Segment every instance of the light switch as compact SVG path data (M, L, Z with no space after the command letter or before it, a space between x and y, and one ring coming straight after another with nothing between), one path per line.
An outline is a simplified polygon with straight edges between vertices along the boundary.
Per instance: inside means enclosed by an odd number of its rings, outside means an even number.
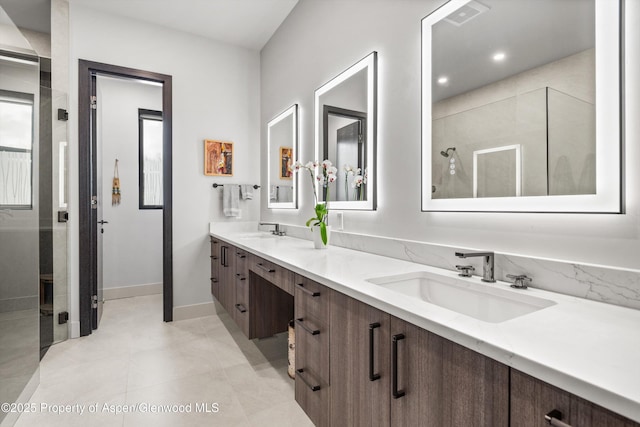
M333 224L334 230L338 231L342 231L344 228L343 216L343 212L336 212L335 219L335 224Z

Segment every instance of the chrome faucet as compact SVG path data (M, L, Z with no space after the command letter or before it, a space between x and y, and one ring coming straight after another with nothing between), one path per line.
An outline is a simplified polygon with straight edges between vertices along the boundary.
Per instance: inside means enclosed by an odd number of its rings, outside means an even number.
M455 256L460 258L477 257L484 257L483 270L483 274L482 281L491 283L495 282L494 273L494 252L455 252Z
M260 222L259 225L273 225L274 227L274 229L270 232L274 235L280 236L284 236L285 234L285 232L280 230L280 224L278 223L264 222Z
M527 276L528 275L521 274L523 275L517 275L507 274L506 277L514 280L513 284L509 285L513 288L520 289L527 289L528 287L526 283L526 282L530 282L533 280Z

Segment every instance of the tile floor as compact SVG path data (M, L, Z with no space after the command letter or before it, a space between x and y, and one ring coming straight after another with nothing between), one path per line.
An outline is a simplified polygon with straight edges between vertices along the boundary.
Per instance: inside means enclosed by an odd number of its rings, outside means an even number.
M52 346L42 361L40 385L30 400L39 408L35 413L23 413L15 427L100 426L311 426L311 422L294 400L294 383L287 375L287 356L286 333L266 340L248 341L223 309L218 315L169 323L162 322L162 296L154 295L105 302L101 327L90 336L71 340ZM156 413L142 412L140 408L166 404L183 405L182 412ZM63 404L84 406L84 414L51 412ZM114 413L115 409L141 403L138 409L128 413ZM210 412L202 411L204 405ZM96 413L88 413L94 407Z

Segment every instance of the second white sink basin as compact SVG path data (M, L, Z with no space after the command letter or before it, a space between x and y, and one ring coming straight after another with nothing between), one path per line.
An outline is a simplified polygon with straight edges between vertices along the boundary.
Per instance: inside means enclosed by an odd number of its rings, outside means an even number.
M366 280L372 283L417 299L490 323L499 323L531 313L556 304L554 301L528 295L526 290L501 289L493 285L487 285L468 280L449 277L428 272L418 272L399 275L374 278Z
M243 240L248 239L257 239L272 238L279 237L274 235L269 232L261 231L256 231L252 232L245 232L238 235L238 238Z

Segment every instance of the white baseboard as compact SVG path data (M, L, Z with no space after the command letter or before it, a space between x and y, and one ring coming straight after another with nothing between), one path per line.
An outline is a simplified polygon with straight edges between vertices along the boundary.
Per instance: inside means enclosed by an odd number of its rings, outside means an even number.
M216 310L214 302L205 303L173 307L173 320L176 321L189 319L208 316L216 314Z
M80 336L80 322L78 321L70 321L69 324L69 338L79 338Z
M151 295L159 294L163 293L163 283L152 283L150 284L135 285L131 286L103 288L103 296L105 300L112 300L117 299Z

